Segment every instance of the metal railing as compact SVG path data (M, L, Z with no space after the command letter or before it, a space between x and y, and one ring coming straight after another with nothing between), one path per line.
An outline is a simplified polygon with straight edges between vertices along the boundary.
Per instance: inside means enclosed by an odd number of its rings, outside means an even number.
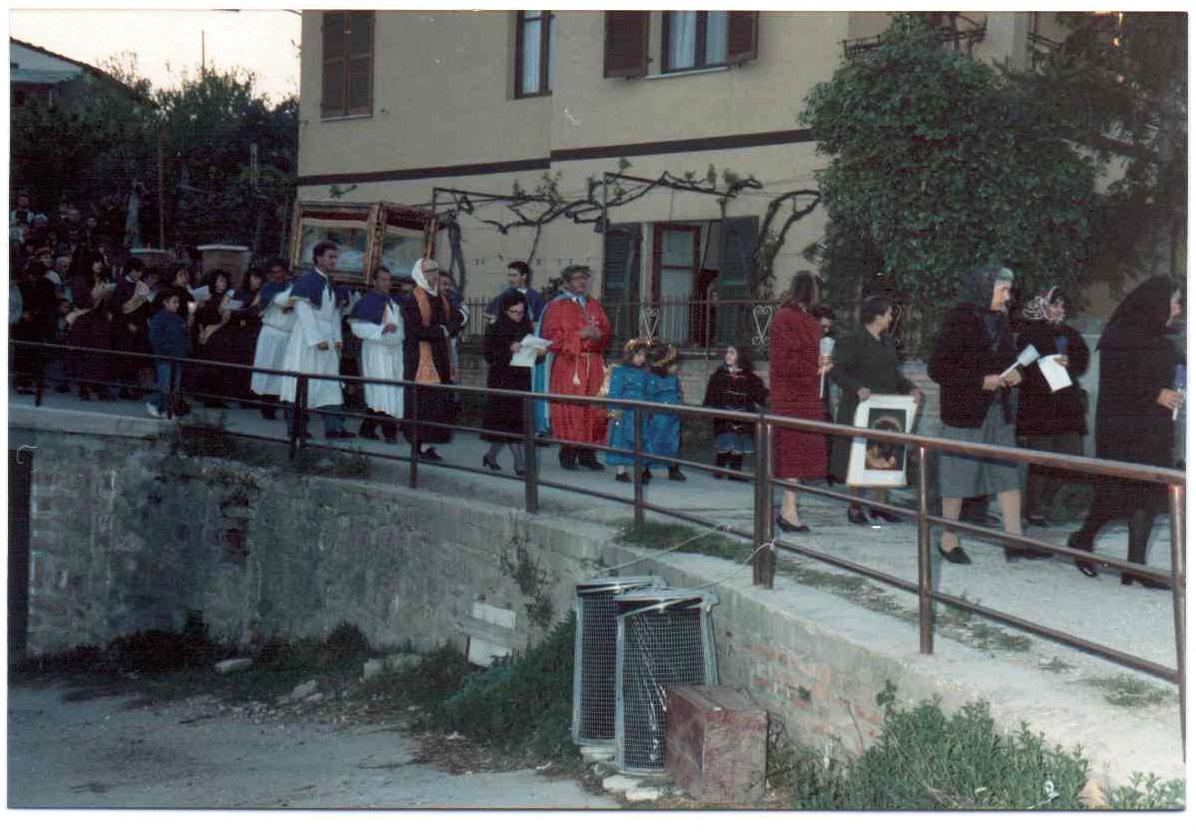
M408 486L418 488L420 463L440 468L523 482L525 512L538 514L540 489L546 487L631 505L636 526L642 526L648 511L752 541L753 585L772 588L779 548L918 596L919 653L930 655L934 650L934 603L943 604L1103 658L1174 683L1179 689L1181 735L1186 743L1186 704L1185 636L1186 618L1185 473L1175 469L950 440L760 413L754 414L699 407L597 397L557 395L340 375L321 375L195 359L170 359L182 365L196 365L297 378L297 395L286 440L292 458L305 449L335 449L339 447L311 443L304 432L309 416L333 413L366 419L371 415L358 412L309 408L306 398L311 381L340 381L344 386L389 385L403 388L411 404L410 419L396 420L411 430L408 455L364 452L370 458L408 463ZM935 515L929 511L930 452L967 455L1051 468L1090 476L1166 485L1171 539L1170 571L1164 572L1089 552ZM1085 560L1097 566L1170 585L1173 603L1176 658L1175 668L934 589L932 574L931 525L938 525L998 542L1049 551L1057 561ZM682 510L665 507L646 501L642 476L645 460L733 478L742 474L709 464L644 452L642 421L637 421L632 449L535 436L532 417L535 404L544 402L635 409L639 418L651 413L670 413L692 420L723 419L754 427L755 456L752 530L730 526ZM914 520L917 527L917 583L814 548L775 537L772 499L776 488L862 505ZM776 429L865 439L901 445L914 452L918 469L918 505L916 510L775 477L772 462ZM524 433L485 432L523 446L526 471L522 477L454 464L421 460L420 428L439 428L465 432L483 432L482 428L421 419L420 395L431 391L509 397L522 403ZM633 499L611 493L541 478L537 464L536 446L545 442L632 456ZM153 360L167 357L10 340L10 347L23 346L49 352L74 351ZM179 377L172 375L166 415L172 417L179 397ZM228 431L233 436L282 442L279 438ZM35 403L40 405L45 378L36 381ZM277 405L232 397L246 405ZM64 376L63 381L88 381ZM92 382L117 387L116 382Z
M687 349L715 350L728 345L750 345L756 348L758 356L766 353L772 317L780 304L779 300L738 300L696 299L681 295L663 297L650 301L600 301L612 329L612 345L619 346L630 338L646 336ZM485 314L489 300L471 299L463 302L469 316L463 336L468 341L481 341L489 321Z

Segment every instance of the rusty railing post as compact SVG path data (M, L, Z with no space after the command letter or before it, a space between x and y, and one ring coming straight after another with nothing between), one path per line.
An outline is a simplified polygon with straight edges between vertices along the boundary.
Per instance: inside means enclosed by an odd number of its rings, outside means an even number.
M772 511L772 450L774 429L761 412L755 422L754 525L754 536L753 585L772 588L774 583L776 560L775 549L771 546L774 536L774 525Z
M299 450L305 449L309 434L307 426L309 421L307 416L309 381L307 377L301 375L299 378L296 399L296 419L299 432L297 436L297 445Z
M1186 669L1185 665L1186 597L1185 500L1185 488L1177 483L1168 486L1170 523L1172 580L1174 620L1175 625L1176 661L1181 729L1181 741L1186 759Z
M919 646L921 654L929 655L933 654L934 638L934 624L930 530L928 500L929 491L928 464L927 450L925 446L918 446L918 517L917 521L918 553Z
M413 489L418 487L418 463L420 455L420 427L418 423L419 417L419 385L413 383L410 388L411 408L411 419L409 426L411 434L410 439L410 457L408 483L409 487Z
M643 443L643 425L647 418L640 409L633 409L635 413L634 442L633 470L634 506L634 526L638 529L644 526L644 489L642 477L643 463L641 454ZM624 417L628 409L624 408Z
M530 515L538 514L538 481L537 454L535 438L534 405L534 400L530 398L523 398L522 407L524 426L524 438L522 442L524 449L525 471L524 479L525 483L525 510Z

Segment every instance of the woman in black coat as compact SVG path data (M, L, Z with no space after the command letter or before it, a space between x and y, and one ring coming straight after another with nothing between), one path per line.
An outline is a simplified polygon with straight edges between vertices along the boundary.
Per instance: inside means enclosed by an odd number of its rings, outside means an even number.
M1175 387L1176 368L1182 361L1176 348L1165 335L1168 327L1180 314L1180 286L1163 274L1143 282L1117 307L1098 343L1101 359L1096 421L1096 457L1171 468L1175 466L1173 413L1184 397ZM1145 566L1147 545L1156 514L1167 507L1164 485L1103 477L1098 481L1092 506L1080 530L1069 536L1068 546L1091 552L1098 532L1109 521L1124 518L1129 522L1128 562ZM1136 581L1149 588L1166 588L1163 584L1132 574L1122 573L1121 583L1126 586ZM1077 559L1076 565L1085 576L1096 577L1094 565Z
M508 390L531 391L532 368L512 366L511 361L525 336L532 333L533 327L527 312L526 298L521 292L513 290L502 295L498 302L499 316L488 327L483 340L483 355L488 365L487 388ZM482 427L488 432L502 432L510 434L525 434L523 403L517 398L498 395L487 395ZM521 476L525 473L522 441L483 432L480 438L491 444L483 459L483 465L493 471L502 471L496 457L503 445L509 445L513 457L515 473Z
M101 252L80 250L72 261L74 311L68 315L69 330L68 343L75 347L108 351L113 349L110 269ZM107 384L113 377L113 355L81 351L68 353L68 366L79 379L78 390L80 400L89 401L93 392L103 402L111 399Z
M836 343L830 377L842 390L835 419L838 424L854 425L858 405L873 395L890 394L912 394L917 402L923 394L900 372L897 351L887 333L893 322L893 307L891 301L880 295L865 298L860 311L860 328ZM853 437L834 436L829 472L836 481L846 485ZM859 504L854 502L848 508L848 519L855 524L867 524L867 517ZM872 509L870 513L872 520L881 519L890 523L900 521L897 517L882 510ZM887 490L876 490L875 499L884 503L887 499ZM861 488L852 486L851 493L858 497Z
M433 260L426 258L416 262L412 269L412 277L416 284L410 295L399 298L399 306L404 325L403 358L405 379L418 382L452 384L452 372L449 340L460 333L463 325L461 310L452 306L438 288L438 267ZM408 389L404 402L404 435L410 441L419 439L422 458L433 462L443 460L432 445L451 442L453 432L448 428L412 425L411 420L452 424L456 416L456 403L452 392L424 388L419 390Z
M1082 438L1087 432L1085 395L1077 381L1088 370L1090 354L1086 343L1077 331L1063 322L1066 315L1066 299L1056 286L1034 299L1024 309L1017 344L1019 352L1032 344L1042 357L1058 355L1073 381L1071 385L1053 393L1038 365L1032 365L1026 369L1021 387L1017 421L1017 441L1019 446L1038 451L1078 456L1083 454ZM1025 511L1028 522L1039 526L1046 523L1044 511L1068 478L1067 474L1031 464L1025 494Z

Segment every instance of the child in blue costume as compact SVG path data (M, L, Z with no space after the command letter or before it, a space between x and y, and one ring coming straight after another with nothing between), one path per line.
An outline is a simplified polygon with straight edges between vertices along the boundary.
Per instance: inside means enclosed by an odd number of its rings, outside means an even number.
M622 364L612 370L608 395L612 398L639 400L645 399L645 389L650 377L646 365L650 343L648 339L635 338L628 341L624 346ZM635 409L621 409L616 407L611 410L612 420L608 426L608 446L634 450L636 421L643 422ZM615 481L627 483L632 481L625 468L635 462L631 455L612 452L606 452L606 462L616 467ZM647 430L645 425L642 438L646 448Z
M653 352L645 397L647 401L673 405L682 404L679 380L675 372L678 354L676 347L668 344L656 347ZM671 412L654 412L647 417L646 451L655 455L676 458L679 452L681 424L679 415ZM686 477L675 463L668 466L668 479L675 481L685 481ZM662 462L649 460L643 475L643 481L651 480L650 466Z

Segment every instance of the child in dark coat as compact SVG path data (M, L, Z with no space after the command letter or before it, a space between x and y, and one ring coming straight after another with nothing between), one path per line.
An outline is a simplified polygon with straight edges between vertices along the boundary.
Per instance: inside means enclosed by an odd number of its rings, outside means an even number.
M707 407L733 411L754 412L763 407L768 398L768 390L754 370L750 349L727 346L724 355L724 364L717 369L709 379L703 405ZM744 456L754 452L754 425L729 420L717 419L713 421L714 445L716 457L715 465L739 471L742 467ZM724 478L722 473L714 473L715 478Z
M180 304L180 293L173 288L165 291L160 296L161 308L149 321L148 337L153 354L184 359L190 352L190 339L186 318L179 314ZM178 382L181 374L181 364L159 358L154 360L157 390L146 404L147 413L152 417L163 418L164 401L168 396L172 381Z

